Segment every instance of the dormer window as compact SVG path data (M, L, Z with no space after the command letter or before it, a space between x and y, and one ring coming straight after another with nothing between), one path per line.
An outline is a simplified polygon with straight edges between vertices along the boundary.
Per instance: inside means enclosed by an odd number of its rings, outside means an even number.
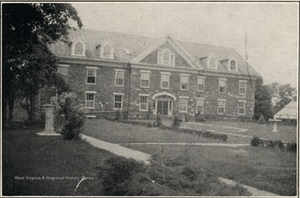
M166 65L175 65L175 54L170 51L169 49L166 49L161 52L158 52L158 58L157 61L158 59L157 63L159 64Z
M111 45L107 44L102 46L101 47L100 57L102 58L108 58L113 59L113 47Z
M229 70L234 71L238 70L237 69L237 62L234 60L230 60L229 65Z
M75 56L85 56L86 46L85 42L84 40L80 38L75 38L77 39L72 40L72 45L71 54Z
M208 62L208 68L213 69L217 69L218 67L218 61L216 57L214 56L210 56Z

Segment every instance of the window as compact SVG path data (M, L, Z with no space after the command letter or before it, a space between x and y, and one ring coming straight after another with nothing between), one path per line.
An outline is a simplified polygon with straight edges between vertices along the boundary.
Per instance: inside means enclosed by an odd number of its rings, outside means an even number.
M179 112L187 112L187 108L188 100L187 98L180 98L179 101Z
M115 86L119 86L123 87L124 85L124 70L115 70Z
M219 79L219 92L222 93L226 93L226 83L227 79Z
M241 95L245 95L246 93L246 81L239 81L239 94Z
M76 43L75 48L75 55L83 55L83 44L81 43Z
M213 69L217 69L218 64L217 66L217 60L215 56L211 56L209 59L209 63L208 67Z
M224 100L218 100L218 114L224 114L225 112L225 105L226 101Z
M66 65L66 66L59 65L58 68L58 73L59 73L64 76L68 76L68 67L70 67Z
M204 104L204 99L196 99L196 114L203 114Z
M183 90L188 90L189 88L189 83L188 85L189 81L189 75L181 75L180 78L180 89Z
M161 89L169 89L169 75L171 74L167 73L161 73Z
M144 88L149 88L150 80L150 71L141 71L141 77L140 86Z
M122 110L123 104L123 95L121 94L115 94L114 97L114 104L113 109L116 110Z
M237 69L237 62L235 60L231 60L230 62L230 66L229 67L231 71L236 71Z
M197 77L197 91L202 92L206 91L205 90L205 77Z
M158 52L157 62L158 64L169 65L175 65L175 54L173 53L168 49L164 49L162 52Z
M103 58L108 58L113 59L113 51L114 53L113 47L109 44L103 44L105 45L101 46L100 51L101 49L100 53L100 57Z
M96 84L96 74L97 68L88 68L87 66L87 84Z
M95 92L86 92L85 103L85 108L90 109L94 109L95 107Z
M148 96L140 96L139 110L142 111L148 111Z
M246 102L244 101L239 101L238 104L238 114L241 115L245 115L245 106Z

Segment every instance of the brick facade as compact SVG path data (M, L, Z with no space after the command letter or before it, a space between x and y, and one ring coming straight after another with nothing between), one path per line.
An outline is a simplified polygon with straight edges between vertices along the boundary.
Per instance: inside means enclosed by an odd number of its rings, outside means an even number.
M184 114L190 117L197 115L197 112L204 115L208 118L247 119L251 119L254 113L254 86L257 73L250 67L247 69L254 74L245 73L245 62L239 55L229 54L228 57L217 57L218 63L218 67L214 70L207 68L207 65L202 63L205 60L209 60L209 55L200 55L193 60L188 53L197 53L197 47L193 46L191 51L186 51L180 46L173 39L166 37L167 38L155 47L151 43L142 50L135 48L141 52L135 54L134 49L127 47L124 51L123 43L111 44L114 48L112 59L103 59L99 58L99 48L94 49L90 46L99 46L95 44L87 44L85 54L82 58L70 54L70 46L64 46L65 49L61 50L62 46L58 48L50 48L55 52L60 59L61 64L68 67L68 72L66 79L72 91L76 93L79 100L84 108L84 112L88 114L113 114L117 110L128 113L131 116L146 116L160 114L171 116L178 114ZM225 63L234 55L239 62L239 69L236 71L229 71ZM159 53L163 53L167 49L171 59L169 60L171 65L162 65L166 63L158 62ZM198 86L198 78L204 79L204 91L202 84L199 89ZM169 84L165 83L162 84L168 88L162 88L161 79L169 79ZM219 83L226 87L221 89L225 93L220 93ZM141 87L142 76L145 78ZM204 52L206 45L200 49ZM230 50L226 50L222 55L226 54ZM127 39L122 42L129 42ZM133 43L136 44L142 45L142 43ZM240 87L243 93L240 94ZM78 35L73 35L75 39ZM67 53L63 55L59 53ZM181 86L181 78L183 81Z

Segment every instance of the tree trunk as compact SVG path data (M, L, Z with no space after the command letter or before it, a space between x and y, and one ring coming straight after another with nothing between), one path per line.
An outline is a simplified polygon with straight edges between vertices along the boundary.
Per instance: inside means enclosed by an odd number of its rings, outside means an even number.
M3 101L2 106L2 120L3 124L7 123L8 119L7 121L7 107L8 103L7 98L6 99L3 95L3 99L2 97Z
M28 105L30 105L28 113L28 120L32 122L33 123L35 123L37 120L37 107L36 109L37 100L36 95L31 95L29 99L30 100L30 104Z
M9 114L8 121L11 121L13 119L13 115L14 103L14 99L12 98L10 98L8 103L9 109Z

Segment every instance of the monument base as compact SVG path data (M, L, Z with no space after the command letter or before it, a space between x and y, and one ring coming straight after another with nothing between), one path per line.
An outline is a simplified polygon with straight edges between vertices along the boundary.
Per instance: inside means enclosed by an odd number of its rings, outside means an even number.
M60 136L61 134L53 132L45 131L37 133L36 132L37 135L42 136Z

